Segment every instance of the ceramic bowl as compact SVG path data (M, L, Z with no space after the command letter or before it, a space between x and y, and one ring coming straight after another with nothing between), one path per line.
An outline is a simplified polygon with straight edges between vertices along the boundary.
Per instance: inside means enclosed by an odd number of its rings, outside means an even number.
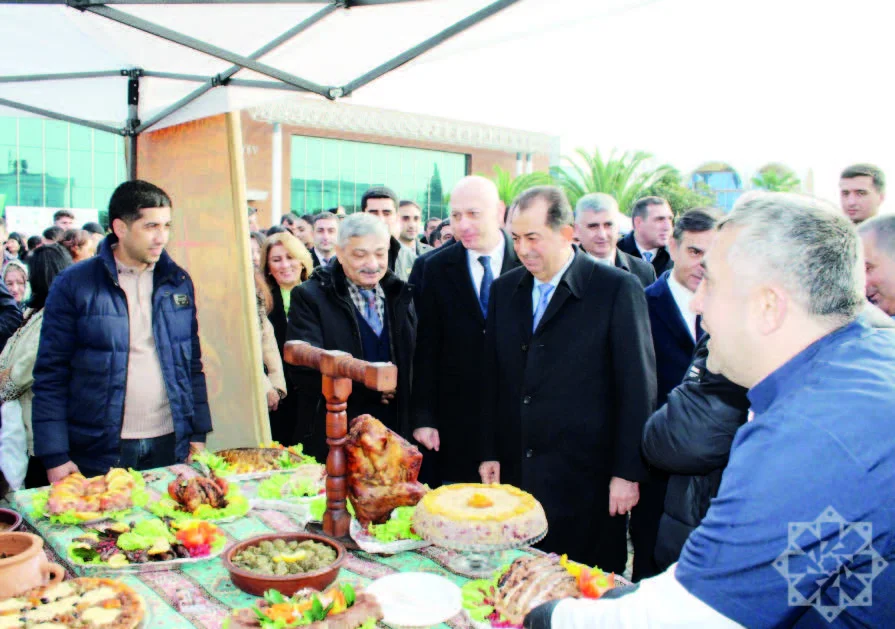
M0 523L9 525L9 527L0 532L14 532L20 529L22 522L22 517L16 512L12 510L4 508L0 508Z
M327 537L308 533L275 533L258 536L239 542L226 551L223 556L223 564L229 572L232 581L240 589L250 594L262 596L266 590L274 589L286 596L290 596L299 590L308 588L321 591L336 580L342 564L348 556L343 545L337 541ZM300 542L310 540L331 546L337 552L337 557L332 564L314 572L281 576L266 575L249 571L234 565L232 558L246 548L257 545L264 541L273 541L281 539L287 542L294 541Z

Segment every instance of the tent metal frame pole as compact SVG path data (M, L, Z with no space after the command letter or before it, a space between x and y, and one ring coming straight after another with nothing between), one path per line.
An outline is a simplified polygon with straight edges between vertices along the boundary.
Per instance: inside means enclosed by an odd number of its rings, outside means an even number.
M79 118L14 101L2 98L0 98L0 106L3 106L23 111L48 118L85 126L106 132L118 135L122 135L122 130L118 128L84 119Z
M234 81L230 78L243 68L238 64L229 68L220 74L210 78L205 78L206 83L192 92L155 115L137 127L137 133L141 133L161 120L182 108L219 85ZM323 8L269 42L249 55L249 59L256 59L265 55L309 28L335 11L335 6L330 5ZM272 83L282 89L292 87L301 91L305 90L280 83Z
M326 1L340 8L349 9L355 7L385 5L412 2L416 2L420 0L86 0L82 1L76 0L2 0L1 4L18 4L41 5L66 4L75 8L85 8L91 6L112 5L131 5L135 4L146 5L166 4L171 5L196 4L319 4Z
M138 129L140 125L139 114L139 99L140 79L143 75L143 70L134 68L128 71L128 85L127 96L128 116L125 129L128 155L127 164L127 175L129 182L137 179L137 157Z
M287 90L305 92L299 88L274 81L266 81L247 79L227 79L221 78L218 82L233 86L257 88L264 89ZM149 77L176 80L206 83L211 85L212 79L204 75L196 75L149 71L144 71L144 76Z
M40 74L26 75L18 75L0 76L0 83L10 83L40 81L69 80L109 77L116 77L121 76L121 72L117 70L110 70L106 71L83 72L73 73Z
M459 21L426 40L366 73L342 87L340 95L345 96L379 78L385 74L409 62L454 36L464 31L514 4L520 0L499 0Z
M103 5L83 7L85 10L100 16L197 51L210 56L227 61L302 89L330 98L330 88L325 87L219 47L116 9Z

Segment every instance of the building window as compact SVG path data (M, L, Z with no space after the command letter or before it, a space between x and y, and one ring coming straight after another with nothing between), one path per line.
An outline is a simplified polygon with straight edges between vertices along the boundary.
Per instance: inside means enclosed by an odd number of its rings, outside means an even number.
M424 217L446 217L448 213L446 198L453 186L467 174L467 155L463 154L333 139L293 135L291 141L291 210L299 215L318 212L341 205L350 213L359 209L360 198L367 189L374 186L387 186L395 191L399 198L414 200L422 209Z
M691 188L696 189L697 184L703 184L711 189L715 196L717 206L725 211L730 211L736 201L743 192L742 180L739 175L729 164L721 162L708 162L696 169L691 176Z
M58 207L90 209L99 209L101 220L106 216L109 197L115 188L126 179L124 141L120 136L65 122L36 118L0 117L0 209L11 206Z

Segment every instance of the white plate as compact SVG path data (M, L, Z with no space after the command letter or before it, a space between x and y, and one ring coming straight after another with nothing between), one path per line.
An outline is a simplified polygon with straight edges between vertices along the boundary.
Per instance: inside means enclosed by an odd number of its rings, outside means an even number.
M418 572L392 574L374 581L365 590L375 596L381 607L384 615L382 622L395 626L420 627L436 625L442 623L460 612L462 607L462 598L460 588L446 578L434 574Z

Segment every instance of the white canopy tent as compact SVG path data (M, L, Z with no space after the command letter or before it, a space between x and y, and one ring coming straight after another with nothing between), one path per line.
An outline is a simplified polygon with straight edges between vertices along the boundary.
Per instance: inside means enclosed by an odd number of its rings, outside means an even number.
M346 96L446 40L506 8L519 0L460 0L413 2L403 0L279 0L272 2L216 0L82 0L23 0L0 3L0 30L8 54L0 58L0 113L7 115L36 115L68 121L134 138L142 132L245 107L298 91L332 100ZM134 169L135 142L131 142L130 169Z
M818 3L812 0L754 0L748 3L695 0L282 0L271 2L220 0L40 0L0 3L0 28L7 51L0 63L0 113L58 115L127 135L285 97L346 98L369 105L540 131L560 136L566 153L577 146L647 150L685 171L711 160L730 162L746 180L767 162L782 162L804 177L811 170L821 196L834 196L838 169L852 161L872 161L895 170L890 95L888 33L895 7L885 0L856 0L850 3ZM129 108L128 86L139 80L139 102Z

